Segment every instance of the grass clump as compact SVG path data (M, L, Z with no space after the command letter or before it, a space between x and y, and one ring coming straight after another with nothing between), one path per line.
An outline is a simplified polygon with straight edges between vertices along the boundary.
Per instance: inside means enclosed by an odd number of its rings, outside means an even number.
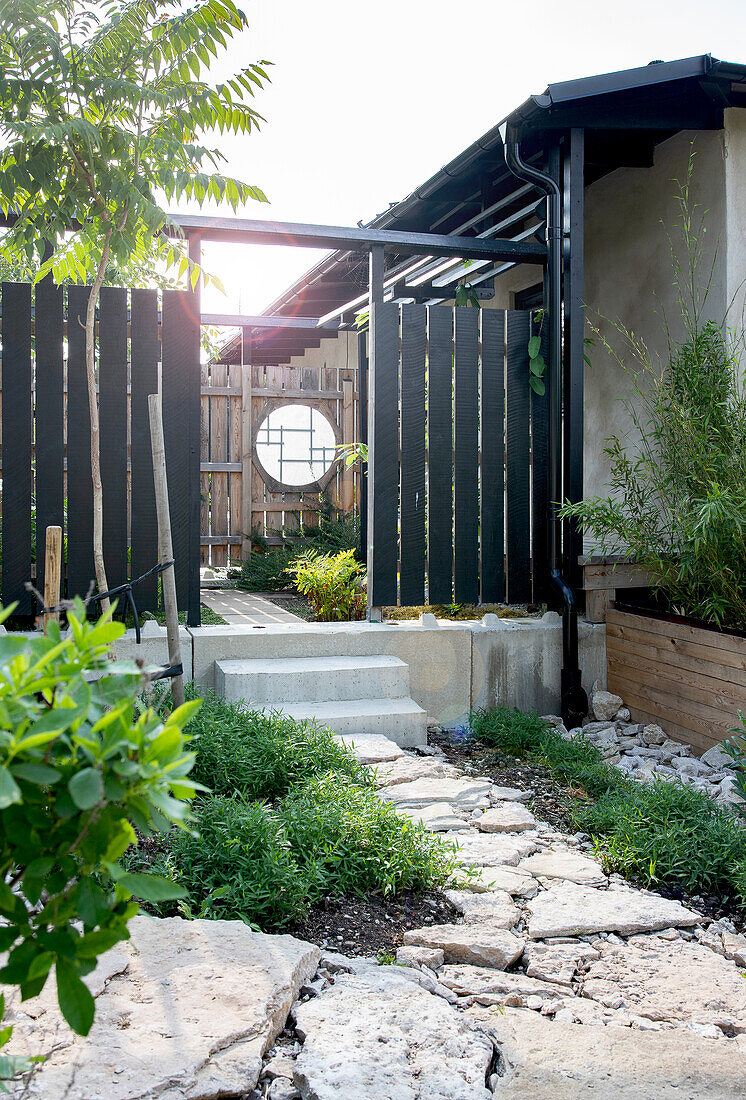
M187 890L187 901L150 908L161 915L179 912L188 916L242 920L262 929L282 928L323 898L374 893L388 897L404 889L423 890L445 885L457 867L453 848L376 797L369 774L327 729L280 714L255 711L208 693L199 712L187 728L196 757L192 777L209 789L194 802L193 830L173 830L154 844L145 843L126 857L128 870L155 869ZM190 684L186 695L195 699L197 690Z
M746 906L746 832L735 816L714 803L707 795L679 781L657 780L649 784L636 783L606 761L595 745L582 739L565 740L537 715L503 707L475 712L470 720L475 737L512 755L529 757L545 765L572 786L583 790L590 800L578 801L571 815L576 827L592 836L606 868L652 884L663 884L689 892L716 891L728 896L736 896Z
M207 692L197 716L189 724L188 731L193 740L190 748L197 753L193 776L214 794L231 797L237 792L248 799L275 799L283 795L293 786L329 772L352 779L361 784L370 781L350 750L335 740L329 730L309 722L298 722L280 713L253 710L243 703L229 703L215 693ZM185 692L188 699L200 697L193 684Z
M603 846L603 860L609 869L653 882L661 881L689 892L736 892L746 837L733 815L713 803L706 795L680 782L657 780L650 784L629 783L629 789L606 792L595 804L579 805L573 815L578 826Z

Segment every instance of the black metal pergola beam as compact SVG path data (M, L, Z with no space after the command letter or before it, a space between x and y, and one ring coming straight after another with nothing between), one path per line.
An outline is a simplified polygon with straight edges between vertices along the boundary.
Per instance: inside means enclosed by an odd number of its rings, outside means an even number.
M364 252L378 246L388 251L403 254L519 262L545 263L547 254L546 246L537 242L490 238L482 238L345 227L298 223L270 222L237 218L212 218L203 216L172 214L169 219L188 236L197 235L201 241L226 241L237 243L303 247Z

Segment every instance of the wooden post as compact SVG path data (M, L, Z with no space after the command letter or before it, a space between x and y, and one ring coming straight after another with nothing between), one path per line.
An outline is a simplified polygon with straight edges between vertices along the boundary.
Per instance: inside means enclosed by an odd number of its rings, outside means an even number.
M152 394L148 397L158 532L159 562L170 561L173 556L162 415L161 398L159 394ZM166 622L170 665L181 665L181 657L175 577L175 571L173 565L161 574L161 579ZM184 703L183 675L172 678L172 697L174 709Z
M241 370L242 388L242 422L241 445L242 481L242 504L241 508L242 528L241 559L245 561L251 558L252 500L252 438L253 434L252 417L252 386L251 341L250 329L245 328L243 332L242 345L242 366Z
M46 527L44 579L44 607L49 608L56 608L59 603L60 595L62 560L62 527L53 525ZM51 620L59 622L59 613L55 611L43 614L43 629Z

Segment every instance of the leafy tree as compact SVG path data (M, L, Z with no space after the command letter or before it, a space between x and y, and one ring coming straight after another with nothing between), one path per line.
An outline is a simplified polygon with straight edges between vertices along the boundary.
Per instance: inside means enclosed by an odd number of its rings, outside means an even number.
M189 269L193 286L200 276L180 245L163 235L178 233L162 204L187 199L225 201L235 210L248 199L265 200L261 190L219 173L223 154L200 136L210 132L250 133L262 119L249 102L267 79L265 63L246 66L221 84L207 81L211 61L248 24L232 0L200 0L191 8L173 0L0 0L0 209L15 222L0 247L7 256L22 257L41 279L51 270L56 281L92 282L85 320L94 515L93 550L98 591L108 590L103 557L103 518L98 407L94 359L95 312L103 279L112 263L121 275L174 265L182 278Z

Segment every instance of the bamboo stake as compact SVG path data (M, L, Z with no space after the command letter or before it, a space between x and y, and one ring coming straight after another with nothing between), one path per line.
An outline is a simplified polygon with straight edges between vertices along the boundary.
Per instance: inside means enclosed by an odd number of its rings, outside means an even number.
M44 598L44 607L49 608L56 608L59 603L60 597L62 558L62 528L58 526L47 526L45 534ZM51 621L59 621L59 613L55 611L43 614L43 629Z
M158 531L159 562L171 561L173 554L168 493L161 399L160 394L151 394L148 398ZM162 592L165 612L170 665L181 665L181 656L174 566L161 573ZM183 675L172 678L172 696L174 709L184 703Z

